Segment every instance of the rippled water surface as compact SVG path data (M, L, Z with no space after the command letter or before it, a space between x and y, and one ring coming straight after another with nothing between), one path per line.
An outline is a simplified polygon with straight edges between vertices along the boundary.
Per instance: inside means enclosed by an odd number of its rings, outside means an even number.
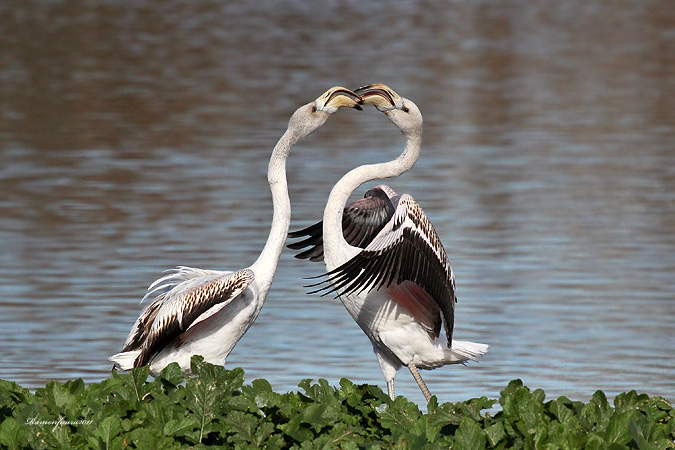
M205 2L7 2L0 4L0 318L3 331L0 376L34 389L51 379L98 381L109 375L108 356L118 351L138 314L146 287L166 269L179 265L238 270L252 263L265 242L271 217L271 198L266 180L267 158L294 110L336 84L353 87L381 81L417 103L426 118L423 155L410 173L386 182L400 193L410 192L424 208L449 251L457 279L456 338L491 344L490 352L477 364L441 368L423 375L441 402L485 395L494 398L513 377L545 390L549 397L564 395L583 401L599 388L610 394L632 389L675 399L675 75L675 11L663 2L613 2L604 6L577 1L534 6L527 2L390 2L386 8L351 2L275 2L267 5ZM231 354L227 365L244 367L248 379L266 377L278 391L295 390L303 377L385 384L368 341L338 301L305 294L303 277L319 274L323 266L294 260L288 251L283 254L271 293L259 319ZM403 145L402 135L380 114L370 108L362 112L342 110L294 149L287 165L295 229L319 220L330 188L350 167L396 157ZM408 372L399 372L397 391L421 403L423 399Z

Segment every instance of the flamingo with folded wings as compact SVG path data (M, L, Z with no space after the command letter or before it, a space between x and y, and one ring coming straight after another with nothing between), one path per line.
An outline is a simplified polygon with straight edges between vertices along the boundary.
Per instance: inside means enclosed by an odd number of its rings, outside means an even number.
M149 364L152 375L156 375L171 362L178 362L184 372L189 370L191 356L201 354L208 363L222 365L236 344L258 317L270 287L290 224L291 208L287 184L285 162L293 145L324 124L329 117L341 107L347 106L359 109L360 96L342 87L333 87L316 100L301 107L292 115L287 129L276 145L269 162L268 179L273 199L273 217L269 237L257 261L247 268L233 272L181 267L151 284L147 297L157 295L135 322L121 352L109 357L116 367L125 370Z

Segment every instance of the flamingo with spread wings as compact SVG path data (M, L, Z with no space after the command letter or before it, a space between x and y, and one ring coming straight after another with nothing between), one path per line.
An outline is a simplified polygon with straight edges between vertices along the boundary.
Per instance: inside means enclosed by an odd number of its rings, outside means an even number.
M366 104L372 104L389 118L406 136L404 152L396 159L388 162L361 166L347 173L332 189L325 209L323 222L290 234L293 238L306 237L303 241L289 244L294 250L309 248L296 256L316 261L324 260L328 271L323 281L317 283L315 292L336 293L350 314L371 341L386 382L389 396L395 399L394 380L398 369L403 365L407 366L428 402L431 395L417 368L432 369L449 364L459 364L479 358L487 351L488 345L453 339L454 313L456 299L454 276L445 250L436 231L418 203L408 194L399 197L387 185L380 185L368 191L364 198L344 207L351 193L362 184L373 179L395 177L409 170L420 156L423 116L412 101L401 97L385 85L375 84L356 90Z

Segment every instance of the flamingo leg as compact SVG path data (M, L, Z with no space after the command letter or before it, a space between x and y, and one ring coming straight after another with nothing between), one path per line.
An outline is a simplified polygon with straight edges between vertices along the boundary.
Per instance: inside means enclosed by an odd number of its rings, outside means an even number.
M387 388L388 394L391 399L391 400L395 400L394 381L395 380L388 380L387 383Z
M421 376L416 366L411 362L407 365L413 377L417 383L423 394L428 403L431 398L431 394L429 390Z

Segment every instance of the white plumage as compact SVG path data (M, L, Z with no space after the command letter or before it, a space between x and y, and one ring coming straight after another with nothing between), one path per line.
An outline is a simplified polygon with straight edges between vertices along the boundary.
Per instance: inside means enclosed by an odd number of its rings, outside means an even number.
M178 362L184 371L189 371L191 356L202 355L209 363L222 365L236 344L258 317L271 284L289 227L291 208L286 179L285 163L292 146L325 123L329 116L343 106L359 108L360 97L345 88L333 87L316 100L301 107L292 116L286 131L275 147L269 162L268 179L272 194L274 210L269 237L257 261L248 268L233 272L181 267L151 284L146 298L156 296L136 321L121 351L110 358L115 367L125 370L149 364L152 375L156 375L171 362Z
M292 233L291 237L310 236L303 241L290 245L296 249L311 247L297 256L317 261L324 258L328 272L326 277L314 292L337 293L347 310L371 341L385 378L390 396L394 399L394 377L402 364L408 367L428 401L432 397L417 369L432 369L448 364L455 364L477 359L488 350L488 345L453 340L454 308L456 303L454 276L444 248L437 233L420 206L408 195L399 196L390 188L382 184L368 191L365 198L344 207L349 195L363 183L378 178L396 177L411 168L419 156L421 147L422 115L414 103L399 96L386 86L379 84L367 86L356 91L368 103L373 104L388 117L406 136L406 145L402 154L393 161L361 166L347 173L334 187L330 194L325 210L323 223Z

